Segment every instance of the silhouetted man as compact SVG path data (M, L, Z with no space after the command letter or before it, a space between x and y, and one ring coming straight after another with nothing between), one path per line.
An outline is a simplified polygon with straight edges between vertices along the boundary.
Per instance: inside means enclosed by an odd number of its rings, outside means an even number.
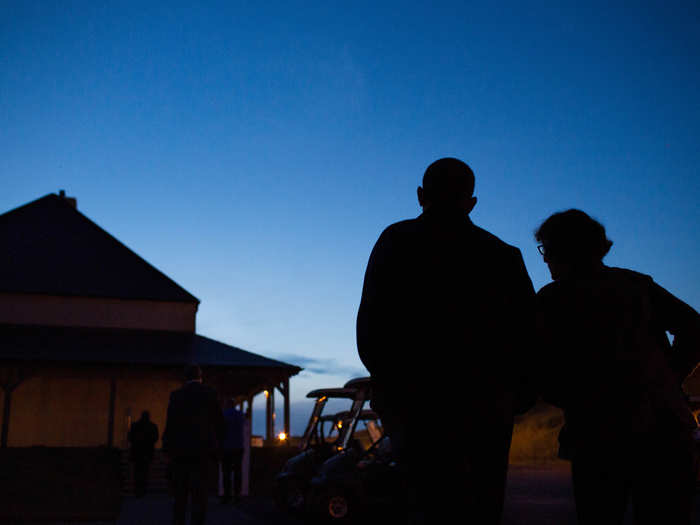
M171 393L167 415L166 425L162 438L164 451L170 458L170 471L174 495L174 525L184 525L188 497L191 493L191 525L201 525L205 523L210 474L217 458L223 436L224 423L221 409L215 390L202 384L202 371L197 365L188 365L185 370L186 383L183 387Z
M223 413L225 422L225 430L222 445L222 472L224 493L222 499L223 504L233 501L237 504L240 498L242 483L242 462L244 450L244 442L245 416L233 404L232 399L227 399L226 406ZM233 489L233 495L231 479L232 472L234 477Z
M147 411L143 411L140 419L132 424L128 434L128 439L131 445L130 453L131 459L134 464L134 479L135 497L141 497L145 495L148 482L148 475L149 467L154 455L154 446L158 439L158 428L150 419L150 413Z
M474 176L467 164L453 158L442 158L427 167L417 198L424 211L419 217L390 225L378 239L368 262L357 322L358 353L373 378L373 407L378 411L392 441L392 447L417 493L408 497L418 503L417 518L437 523L448 522L458 516L461 522L500 523L515 402L527 378L524 374L531 327L534 323L534 290L519 251L471 222L468 216L478 200L473 196Z
M560 436L561 450L572 463L572 475L579 525L618 525L623 523L628 502L633 502L636 524L690 525L695 498L696 476L696 454L692 434L696 423L685 402L681 384L700 361L700 314L654 282L651 277L627 269L607 267L602 261L612 245L603 226L582 211L573 209L551 215L537 230L536 239L554 280L538 292L538 344L542 353L543 373L541 384L546 400L564 409L566 424ZM666 335L667 331L675 336L672 346Z

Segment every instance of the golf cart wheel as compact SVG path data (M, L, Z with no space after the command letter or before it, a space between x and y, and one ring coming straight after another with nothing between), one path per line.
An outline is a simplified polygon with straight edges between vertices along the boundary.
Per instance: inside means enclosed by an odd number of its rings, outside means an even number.
M341 491L334 490L328 492L321 501L321 508L319 509L325 521L336 523L346 523L350 521L354 515L353 504L351 498L346 494Z

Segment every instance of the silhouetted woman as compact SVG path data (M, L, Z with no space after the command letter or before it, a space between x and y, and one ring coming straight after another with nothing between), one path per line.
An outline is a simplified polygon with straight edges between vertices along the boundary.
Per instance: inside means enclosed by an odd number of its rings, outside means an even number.
M603 226L578 209L551 215L534 234L554 281L538 292L538 328L542 354L544 398L565 410L566 422L560 437L560 455L572 460L572 474L579 524L622 524L628 502L632 501L637 524L691 524L696 472L695 448L692 436L696 423L686 404L681 385L700 360L700 317L695 310L655 283L651 277L629 270L604 266L602 260L612 246ZM674 343L670 345L666 332L674 334Z

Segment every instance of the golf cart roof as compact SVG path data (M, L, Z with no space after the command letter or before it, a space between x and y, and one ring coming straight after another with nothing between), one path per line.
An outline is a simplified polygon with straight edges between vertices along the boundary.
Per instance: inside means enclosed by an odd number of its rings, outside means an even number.
M344 388L362 389L366 389L370 388L371 384L371 378L368 376L364 377L360 377L352 379L345 383Z
M358 415L358 420L375 420L379 419L378 414L372 410L362 410ZM353 414L349 411L343 411L336 413L333 417L338 420L350 418Z
M349 418L353 415L351 411L341 411L334 414L330 414L319 417L320 421L336 421ZM372 410L362 410L358 415L358 420L375 420L379 419L378 414Z
M353 399L356 394L356 388L325 388L323 389L317 389L309 392L306 396L308 398L319 398L323 397L336 398L346 398Z

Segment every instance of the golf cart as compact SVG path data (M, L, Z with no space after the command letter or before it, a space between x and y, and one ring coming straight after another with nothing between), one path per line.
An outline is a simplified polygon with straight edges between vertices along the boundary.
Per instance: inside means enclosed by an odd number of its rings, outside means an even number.
M359 517L366 517L371 513L373 518L378 518L384 512L393 519L397 519L396 501L401 501L401 495L405 486L405 479L392 457L391 446L388 436L384 436L373 444L367 451L359 452L355 447L346 449L325 461L310 482L309 504L314 515L322 521L338 523L347 523Z
M288 460L280 473L275 476L275 500L278 506L295 513L304 510L309 483L319 466L331 456L345 449L348 445L357 443L351 440L358 421L366 419L369 425L376 424L376 414L362 414L362 408L369 395L369 378L359 378L348 382L343 388L334 388L320 389L309 392L306 397L316 399L310 418L300 444L301 452ZM322 413L329 399L351 399L352 404L349 410L330 415L323 415Z

